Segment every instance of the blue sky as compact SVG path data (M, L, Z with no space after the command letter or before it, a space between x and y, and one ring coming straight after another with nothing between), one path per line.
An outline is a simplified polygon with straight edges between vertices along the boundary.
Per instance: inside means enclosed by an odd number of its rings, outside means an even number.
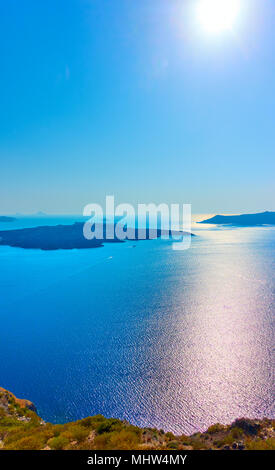
M196 20L196 0L22 0L10 0L1 4L0 27L1 61L0 88L0 213L35 212L40 210L50 213L80 213L87 202L103 203L107 194L113 194L117 202L191 203L193 212L233 212L275 210L274 160L275 134L274 130L275 106L274 88L275 78L275 2L271 0L241 0L242 10L234 31L211 35L201 29Z

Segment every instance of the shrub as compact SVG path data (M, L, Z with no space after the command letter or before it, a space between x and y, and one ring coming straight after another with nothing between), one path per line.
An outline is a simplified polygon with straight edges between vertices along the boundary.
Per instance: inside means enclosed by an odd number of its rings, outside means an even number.
M136 448L139 443L139 439L137 433L132 431L124 430L123 430L119 432L112 433L110 440L110 447L112 450L115 449L127 450Z
M270 438L265 440L260 439L252 440L246 440L245 445L247 450L275 450L275 440L274 438Z
M258 431L259 431L261 426L253 420L244 418L242 418L235 420L236 421L232 424L231 428L235 428L236 427L242 429L246 434L253 435L257 435Z
M5 448L9 450L39 450L43 448L45 443L41 436L32 435L30 436L24 437L9 444L5 444Z
M204 441L201 440L196 438L197 439L191 439L190 445L192 446L194 450L203 450L208 448Z
M175 441L169 441L168 446L167 444L168 449L173 449L177 450L179 446L179 442L174 440Z
M100 435L95 437L94 444L94 448L98 450L101 450L108 449L108 443L110 438L110 434L106 433Z
M55 437L56 437L61 434L61 431L62 433L65 429L65 426L60 424L56 424L58 425L54 425L53 428L53 433Z
M101 422L106 421L106 418L102 415L96 415L92 417L88 417L78 421L78 425L79 424L84 427L98 427Z
M61 450L65 448L69 443L69 439L64 436L60 435L59 436L51 438L48 442L48 446L49 445L51 449L56 450Z
M85 428L79 425L76 425L69 428L69 432L71 435L73 440L81 441L85 439L89 434L89 429L85 429Z
M165 438L169 441L172 440L175 440L175 437L173 433L171 432L167 432L165 436L167 437Z
M86 427L88 428L92 426L94 422L94 419L92 417L89 417L82 419L83 420L79 421L79 423L81 426Z
M238 439L242 437L244 433L242 429L237 427L233 427L235 428L232 428L231 433L230 433L234 439Z
M116 419L104 419L106 420L101 423L100 423L96 430L97 430L97 433L100 434L107 433L122 427L122 422Z
M219 423L212 425L208 428L207 433L212 434L214 434L224 430L225 428L225 426Z
M235 439L232 435L231 433L225 436L221 439L214 441L214 445L219 448L225 445L229 445L230 446L234 443Z
M190 437L183 434L180 436L180 439L181 443L186 444L184 445L189 445L190 443Z

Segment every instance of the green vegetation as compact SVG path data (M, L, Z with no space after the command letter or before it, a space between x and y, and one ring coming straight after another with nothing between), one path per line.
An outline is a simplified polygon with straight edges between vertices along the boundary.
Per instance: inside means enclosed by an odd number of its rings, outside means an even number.
M191 436L176 436L170 432L166 433L162 430L147 428L142 429L118 419L108 419L101 415L90 417L74 422L54 425L50 423L46 423L36 414L34 404L25 400L19 400L9 392L0 388L0 450L31 450L35 449L54 450L70 449L105 450L123 449L127 450L160 449L181 450L188 449L201 450L205 449L268 450L275 449L275 436L274 421L266 419L260 421L241 418L230 425L213 424L205 433L196 433Z

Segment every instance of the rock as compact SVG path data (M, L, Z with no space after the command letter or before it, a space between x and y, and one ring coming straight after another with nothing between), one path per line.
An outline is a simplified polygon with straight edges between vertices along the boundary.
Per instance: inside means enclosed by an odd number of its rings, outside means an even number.
M31 401L24 399L19 399L12 393L1 387L0 388L0 393L2 393L2 406L8 405L9 401L8 402L9 398L11 398L22 408L28 408L28 409L37 413L36 407L35 406Z
M27 417L23 416L19 416L17 417L18 421L25 422L29 422L31 419Z
M245 446L243 442L239 442L238 444L238 448L237 446L238 450L244 450L245 448Z
M91 443L93 443L96 435L96 433L93 429L93 431L91 431L88 437L88 441Z

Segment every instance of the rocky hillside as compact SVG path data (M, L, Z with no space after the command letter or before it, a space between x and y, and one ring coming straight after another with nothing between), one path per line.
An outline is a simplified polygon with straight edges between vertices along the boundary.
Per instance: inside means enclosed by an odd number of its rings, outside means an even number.
M205 433L196 433L190 436L183 435L175 436L171 433L156 429L135 427L127 422L116 419L107 419L100 415L90 417L70 423L54 425L44 421L37 415L35 407L30 401L18 399L11 393L0 387L0 449L5 450L37 449L46 450L74 449L101 450L129 449L134 450L156 449L169 450L173 449L184 450L202 449L255 450L275 450L275 421L267 419L260 420L254 420L242 418L229 425L213 424Z

